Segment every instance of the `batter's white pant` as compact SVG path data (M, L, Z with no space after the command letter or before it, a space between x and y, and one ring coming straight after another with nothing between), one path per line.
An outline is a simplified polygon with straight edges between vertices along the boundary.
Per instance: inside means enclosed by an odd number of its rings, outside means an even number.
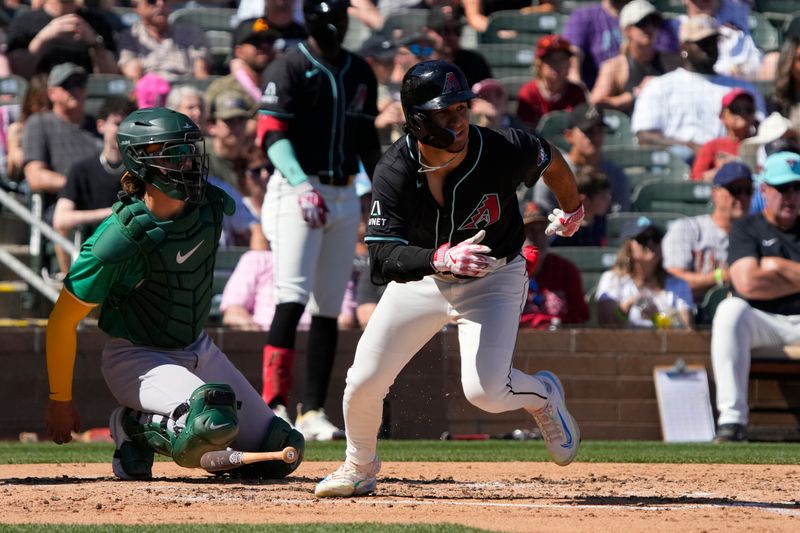
M747 426L749 413L748 400L748 384L751 360L751 349L763 347L779 347L800 341L800 315L783 315L768 313L753 308L743 299L735 297L722 301L717 308L713 319L711 345L711 354L713 371L716 388L716 402L719 413L718 425L734 423Z
M181 404L187 401L196 389L206 383L223 383L231 386L241 407L238 412L239 433L233 444L234 448L247 451L260 449L268 426L274 414L250 383L213 342L204 331L194 343L181 350L166 350L147 346L135 345L124 339L113 338L107 342L102 355L101 369L108 387L120 405L140 411L168 416Z
M348 372L343 402L347 441L347 458L358 465L372 462L376 456L377 435L381 421L383 400L398 374L419 350L439 331L452 320L457 324L461 358L461 381L466 398L474 405L486 411L496 413L524 408L537 409L545 405L546 389L539 380L512 367L512 359L518 332L520 313L526 297L528 282L523 259L518 257L511 262L485 277L466 280L445 279L440 276L426 276L423 280L402 284L393 282L389 284L359 341L353 364Z
M309 177L309 183L321 193L329 210L325 227L311 229L303 219L296 190L277 170L269 180L262 215L262 227L273 251L276 303L295 303L306 304L310 315L338 318L347 284L352 274L354 256L360 218L360 203L353 185L340 187L320 184L317 177Z

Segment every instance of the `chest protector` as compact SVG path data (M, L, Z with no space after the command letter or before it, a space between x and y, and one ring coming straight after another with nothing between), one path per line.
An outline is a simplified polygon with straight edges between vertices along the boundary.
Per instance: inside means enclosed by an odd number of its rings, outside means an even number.
M99 326L105 330L104 322L124 325L127 339L134 343L173 349L185 347L195 341L203 329L210 311L214 265L224 214L233 213L233 202L223 191L210 186L206 193L206 201L196 206L187 205L187 211L176 220L162 221L155 219L142 202L126 197L113 206L114 217L123 235L137 246L145 264L145 277L130 293L123 297L109 298L104 303Z

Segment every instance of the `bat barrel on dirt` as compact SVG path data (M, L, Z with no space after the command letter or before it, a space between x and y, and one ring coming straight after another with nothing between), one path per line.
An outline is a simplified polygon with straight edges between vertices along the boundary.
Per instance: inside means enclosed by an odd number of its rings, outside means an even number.
M286 463L294 463L298 458L298 454L296 449L292 447L287 447L280 451L264 452L245 452L234 450L224 450L208 452L201 457L200 466L207 471L212 472L224 471L244 465L265 461L282 461Z

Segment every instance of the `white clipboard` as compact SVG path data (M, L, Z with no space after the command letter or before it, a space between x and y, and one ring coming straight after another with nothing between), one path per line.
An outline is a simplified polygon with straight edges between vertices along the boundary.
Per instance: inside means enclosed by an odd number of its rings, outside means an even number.
M715 435L715 425L711 406L707 372L702 365L687 365L680 359L675 366L655 366L653 372L663 438L664 442L711 442Z

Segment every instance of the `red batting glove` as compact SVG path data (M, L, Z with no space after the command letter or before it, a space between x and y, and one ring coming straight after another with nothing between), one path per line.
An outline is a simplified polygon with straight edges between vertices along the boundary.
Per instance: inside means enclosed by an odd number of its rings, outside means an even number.
M522 254L526 262L526 268L527 274L529 278L533 277L535 269L538 263L539 257L539 250L537 247L530 245L523 247Z
M311 229L313 229L325 226L328 209L320 192L312 186L306 182L305 184L297 186L305 188L298 195L298 203L302 213L303 218Z
M584 217L584 209L583 204L580 204L578 209L570 213L566 213L562 210L557 208L548 216L549 224L545 231L546 235L551 236L554 234L565 237L570 237L578 230Z

